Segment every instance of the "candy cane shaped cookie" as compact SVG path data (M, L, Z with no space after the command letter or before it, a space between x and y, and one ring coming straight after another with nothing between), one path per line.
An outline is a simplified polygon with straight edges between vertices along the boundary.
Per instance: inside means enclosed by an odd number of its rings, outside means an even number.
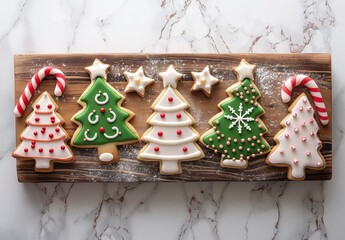
M56 85L54 92L55 96L61 96L65 90L66 83L66 79L65 76L62 71L56 68L52 67L44 67L34 74L30 81L27 85L16 105L14 109L14 113L17 117L21 117L29 103L29 102L38 86L45 77L49 75L54 75L57 80Z
M320 90L316 83L313 79L308 76L300 74L300 75L293 76L286 80L282 87L281 92L281 96L284 103L290 102L291 98L292 90L296 87L300 85L307 87L311 95L316 107L317 112L319 116L320 120L323 125L327 125L329 121L329 118L327 112L322 95L321 96Z

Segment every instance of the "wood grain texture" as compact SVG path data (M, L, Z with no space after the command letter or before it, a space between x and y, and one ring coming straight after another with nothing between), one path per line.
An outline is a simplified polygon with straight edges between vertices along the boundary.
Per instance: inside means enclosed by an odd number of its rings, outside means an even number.
M321 171L307 170L307 180L327 180L332 178L332 113L331 56L327 54L65 54L35 55L15 55L15 99L17 100L33 74L41 68L50 65L61 69L67 77L67 86L65 94L61 98L54 97L66 122L64 126L71 137L77 126L69 120L81 107L76 101L90 83L89 75L84 71L84 67L91 65L96 57L103 62L111 65L108 82L126 96L123 106L137 114L131 122L141 136L149 126L145 121L152 113L151 105L163 88L162 83L158 77L158 73L164 71L170 64L174 64L177 70L185 75L182 81L178 83L178 89L191 105L188 110L193 116L197 123L194 127L201 134L210 128L208 124L209 119L220 111L216 105L227 96L225 89L237 81L231 69L239 64L240 60L244 58L251 64L256 64L257 68L254 81L262 95L259 102L267 112L262 118L269 130L265 137L273 147L273 137L282 127L278 124L288 113L287 109L290 104L284 104L280 97L281 84L289 77L295 74L305 74L314 78L321 90L330 118L330 124L325 127L318 122L320 127L319 136L323 144L321 151L327 163L327 167ZM140 162L135 157L144 144L140 142L133 145L119 146L121 159L118 163L108 165L100 164L97 157L97 149L84 149L72 148L77 160L72 164L61 164L55 163L55 173L35 173L34 168L34 161L17 161L18 180L22 182L145 182L168 181L256 181L287 180L287 169L269 166L264 163L265 155L250 160L247 170L221 168L219 162L220 156L203 147L206 157L200 161L186 162L182 164L183 174L175 176L160 176L159 171L159 162ZM123 75L124 71L135 71L140 66L144 67L146 74L157 81L146 88L146 94L143 99L135 93L124 94L126 81ZM202 91L196 92L190 92L193 82L190 71L201 71L206 65L210 66L211 74L220 79L220 83L214 86L210 97L206 97ZM31 104L45 89L52 94L56 82L52 77L48 77L38 88L32 99ZM29 106L22 118L16 119L16 128L17 144L21 142L19 135L26 126L25 120L32 110ZM311 97L306 88L299 87L294 90L292 99L296 98L300 93L305 92L311 101Z

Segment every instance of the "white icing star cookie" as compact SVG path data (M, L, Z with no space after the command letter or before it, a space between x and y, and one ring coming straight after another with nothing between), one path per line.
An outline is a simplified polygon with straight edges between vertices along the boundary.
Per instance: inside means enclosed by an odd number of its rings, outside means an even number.
M170 65L166 71L164 72L160 72L159 75L162 78L163 82L163 86L166 87L170 85L171 87L176 88L177 86L177 81L181 79L183 75L183 74L180 73L176 71L173 65Z
M192 76L194 80L194 85L193 85L191 90L194 91L199 90L203 90L208 97L211 93L211 87L219 82L219 80L211 75L210 72L209 66L206 66L203 70L202 72L191 72Z
M108 64L103 64L99 59L95 59L92 65L84 68L89 73L91 80L93 80L98 77L101 77L107 80L107 73L109 69L110 65Z
M148 77L146 77L142 66L134 73L133 73L125 71L124 74L125 77L128 83L124 91L125 93L132 92L137 92L142 98L145 94L145 87L153 83L155 81L154 80Z
M253 80L254 79L253 74L254 70L256 67L256 65L249 64L245 59L242 59L239 65L238 66L233 68L233 70L237 76L238 80L238 81L242 81L247 78L251 80Z

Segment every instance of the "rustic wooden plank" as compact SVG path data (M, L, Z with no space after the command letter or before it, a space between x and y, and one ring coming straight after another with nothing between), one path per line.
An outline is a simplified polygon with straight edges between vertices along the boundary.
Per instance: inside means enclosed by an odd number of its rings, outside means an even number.
M125 77L121 74L126 70L133 71L142 65L147 75L159 81L147 88L146 95L143 99L134 93L125 94L126 98L123 106L135 112L136 116L131 122L141 136L149 126L145 122L152 113L150 106L162 90L162 82L158 80L158 73L165 70L170 64L174 64L177 70L186 75L178 85L178 89L191 105L189 111L196 120L195 129L201 133L209 129L208 120L219 111L216 104L228 96L224 90L237 81L231 70L232 67L237 66L243 57L257 66L255 83L263 94L259 101L267 113L262 118L269 130L265 136L270 144L274 146L273 137L281 128L279 123L287 114L288 104L284 104L280 98L280 89L282 82L292 75L301 73L309 75L316 80L321 90L330 118L330 124L325 127L321 126L319 135L323 145L321 151L327 162L327 167L321 171L307 170L307 180L327 180L332 178L332 113L331 57L329 54L61 54L39 55L15 55L15 96L17 100L28 81L36 71L45 66L52 65L62 70L65 74L68 80L66 92L61 98L55 98L60 107L60 112L66 121L64 127L71 136L77 127L69 120L81 107L76 101L90 82L89 75L84 71L84 67L91 65L95 57L111 65L108 82L122 93L126 84ZM55 173L35 173L33 161L17 161L18 180L22 182L118 182L189 181L254 181L287 180L287 169L279 168L265 165L264 160L266 155L250 160L248 169L244 170L221 168L219 164L220 156L203 147L206 157L202 160L182 163L183 174L176 176L159 176L159 164L154 162L142 162L135 159L143 143L138 143L133 145L119 146L121 158L118 164L104 165L97 162L97 149L82 149L72 148L77 160L72 164L61 164L55 163ZM211 73L222 81L212 89L212 95L208 98L201 92L189 92L192 85L191 71L201 71L206 65L210 65ZM32 98L31 103L45 90L53 93L55 81L44 80L41 84ZM25 120L32 110L28 108L22 118L16 120L16 129L17 143L21 142L18 134L26 127ZM297 88L293 94L293 99L304 91L310 97L306 88Z

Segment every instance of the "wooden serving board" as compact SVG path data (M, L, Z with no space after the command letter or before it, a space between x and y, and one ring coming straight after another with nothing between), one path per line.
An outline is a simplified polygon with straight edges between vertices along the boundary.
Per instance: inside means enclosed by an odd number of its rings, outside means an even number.
M50 65L61 69L67 77L67 87L64 95L60 98L54 97L60 107L60 112L66 122L64 126L71 137L77 126L69 119L82 108L76 101L90 83L89 75L85 72L84 67L91 65L96 57L103 62L111 65L108 82L126 96L123 106L133 111L137 115L130 121L141 136L149 127L146 121L153 111L150 106L163 89L162 82L158 77L158 73L166 70L169 65L173 64L179 72L185 74L183 80L179 82L178 89L191 105L188 110L196 120L195 129L201 134L210 128L208 124L209 119L220 111L216 105L228 96L225 92L226 88L238 81L230 68L238 65L241 59L245 59L252 64L256 64L257 68L254 81L262 95L259 102L267 112L261 118L269 129L265 137L273 147L273 136L281 129L280 122L288 113L287 109L289 105L282 102L280 94L281 85L289 77L295 74L306 74L315 79L321 90L330 118L330 123L325 127L321 125L316 117L320 127L319 136L323 144L321 151L327 163L327 167L321 171L307 170L307 180L327 180L332 178L332 113L331 56L327 54L61 54L39 55L15 55L15 99L17 100L34 73L43 67ZM206 156L203 160L182 163L183 174L174 176L161 176L159 172L159 163L137 161L136 156L145 143L141 142L133 145L118 146L121 159L118 163L105 165L98 161L96 149L84 149L72 148L77 160L71 164L61 164L55 163L55 173L35 173L34 168L34 161L17 161L17 170L19 182L145 182L168 181L254 181L287 180L287 169L269 166L264 163L265 155L250 160L248 168L244 170L234 169L226 169L219 166L220 156L202 146ZM143 99L135 93L124 94L126 81L122 73L126 71L135 71L140 66L144 67L145 74L158 81L146 88L146 94ZM220 79L221 83L215 86L210 97L206 97L202 91L196 92L190 92L193 82L190 71L201 71L206 65L210 66L211 74ZM41 83L32 99L31 104L45 89L52 94L56 81L49 77ZM32 110L29 106L22 118L16 119L16 128L17 144L21 142L20 134L26 126L25 120ZM293 92L292 100L304 91L311 100L308 90L303 87L298 87Z

